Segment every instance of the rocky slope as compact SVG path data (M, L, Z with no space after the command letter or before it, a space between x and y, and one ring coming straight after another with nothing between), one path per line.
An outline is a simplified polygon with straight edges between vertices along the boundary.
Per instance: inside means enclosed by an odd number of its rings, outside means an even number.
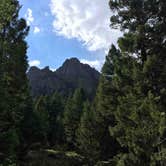
M61 67L54 72L49 69L49 67L45 67L44 69L40 69L36 67L31 67L28 72L27 75L30 83L31 91L33 96L46 95L48 95L54 92L58 92L64 95L70 95L77 88L83 88L89 96L94 96L97 87L100 74L99 72L89 66L90 65L80 63L80 61L76 58L72 58L66 60Z

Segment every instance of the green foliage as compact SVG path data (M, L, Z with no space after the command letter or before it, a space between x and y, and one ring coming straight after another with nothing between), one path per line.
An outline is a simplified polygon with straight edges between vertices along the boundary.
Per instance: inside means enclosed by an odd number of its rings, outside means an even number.
M18 2L17 1L5 0L1 0L0 7L0 29L1 31L3 27L4 28L7 24L9 24L12 19L13 15L17 9L18 6Z
M19 149L21 142L21 132L20 130L21 122L24 116L24 111L30 108L28 105L30 100L28 89L28 82L26 76L26 72L28 64L27 63L27 57L26 55L27 45L25 41L25 38L28 33L29 28L28 28L24 19L18 19L18 13L20 8L19 4L17 0L2 0L0 4L0 64L0 150L3 155L1 162L9 160L14 161L17 159L17 153L19 153Z
M123 36L123 41L121 39L123 43L123 47L126 47L126 51L127 50L131 53L135 53L139 57L142 62L146 61L147 57L147 56L151 56L155 54L162 56L164 58L162 53L164 52L165 48L165 38L164 40L165 33L164 28L166 25L165 21L166 7L166 2L163 0L157 1L159 0L142 0L138 1L134 0L128 1L118 1L110 0L110 8L114 11L114 15L111 18L111 24L113 28L116 27L120 27L123 31L127 30L129 32ZM130 37L133 36L132 38Z
M118 41L119 46L122 57L113 62L115 75L112 81L112 87L119 92L115 98L117 102L116 106L114 108L115 126L110 126L110 130L111 136L115 137L122 147L127 151L121 152L114 157L117 165L162 165L165 161L164 155L165 153L165 112L165 104L164 100L165 96L165 65L166 59L163 53L165 52L165 42L163 36L165 32L163 28L166 24L163 18L165 13L166 4L164 1L148 0L134 1L136 0L128 1L116 1L110 0L110 8L114 11L114 15L111 18L111 26L114 28L120 27L125 33ZM110 106L115 104L110 100Z
M85 100L85 96L83 90L81 89L77 89L72 97L73 98L69 98L66 104L64 115L63 121L65 134L66 138L66 140L72 148L73 146L74 148L76 141L76 131L77 131L81 116L83 108L83 104Z
M82 115L80 121L79 127L78 127L76 136L77 146L80 150L83 155L89 157L89 159L94 160L94 161L98 159L100 155L100 146L99 141L97 137L98 135L98 131L97 131L99 126L98 125L96 122L96 120L94 114L94 109L93 111L89 102L85 102Z
M0 156L1 160L0 163L2 162L5 166L5 164L8 165L8 164L13 162L14 161L16 156L15 152L17 147L19 144L19 140L16 130L13 128L10 129L6 132L1 132L0 136L0 140L4 141L2 142L1 143L1 147Z
M50 96L41 96L35 100L33 109L33 103L29 93L28 83L26 73L28 67L26 54L27 48L27 44L25 40L29 30L24 19L19 19L18 14L20 7L17 0L1 0L0 7L0 165L7 166L12 166L17 165L19 159L28 161L25 163L20 163L20 165L85 165L106 165L129 166L137 165L150 166L161 166L165 164L166 160L166 90L166 55L165 57L166 47L165 33L166 25L166 0L132 0L128 1L114 0L110 0L110 7L114 13L111 19L111 27L116 28L120 27L125 33L118 41L119 49L112 45L102 69L101 76L95 100L92 105L86 101L85 95L82 89L77 89L74 94L65 101L61 96L56 93ZM66 146L70 152L56 151L51 149L41 150L43 148L53 146L59 149ZM86 157L83 157L75 152L78 152ZM85 161L87 157L90 161ZM79 84L82 84L81 79Z
M47 108L47 104L46 97L41 96L41 98L40 96L36 102L35 107L35 113L36 115L39 120L38 127L39 127L37 132L39 132L39 136L41 136L36 140L38 140L42 141L43 139L43 143L45 142L46 144L47 140L47 135L49 128L49 116Z
M111 158L116 154L120 147L118 143L114 138L110 136L109 131L109 126L114 126L116 122L114 116L114 112L118 103L117 98L118 93L119 95L119 90L112 85L112 80L117 77L116 76L115 69L116 71L115 65L117 62L117 60L121 58L121 54L120 54L119 50L116 49L114 45L112 47L107 57L106 56L106 61L103 67L96 97L95 106L95 117L98 128L97 127L98 132L97 136L100 147L100 159L105 160L109 158Z
M81 152L86 156L90 158L93 162L99 160L107 160L107 159L112 157L116 154L120 147L118 143L114 138L110 136L109 131L109 126L113 126L115 125L115 121L114 112L116 108L118 102L116 98L119 92L117 89L112 86L112 79L117 76L114 73L115 68L114 63L117 63L117 58L118 60L121 56L119 50L116 49L114 45L110 51L109 55L106 57L106 61L103 67L101 76L97 93L95 101L93 105L91 106L88 102L84 104L83 114L82 114L79 127L77 131L77 140L78 146Z
M158 108L156 104L156 99L151 95L153 94L149 93L149 96L144 98L141 95L140 98L137 98L131 94L130 94L125 97L119 97L120 103L117 110L116 114L117 124L115 127L110 127L110 131L112 135L116 136L122 147L127 147L129 150L129 152L124 161L126 165L134 165L138 164L139 165L143 164L148 165L152 160L154 153L157 153L157 149L159 145L162 138L163 132L165 129L165 125L161 127L161 123L165 122L165 115L159 112ZM132 155L132 159L129 160L129 159ZM121 156L124 157L124 155Z
M29 112L27 112L24 114L24 118L22 122L21 128L22 140L21 149L23 154L27 152L33 145L33 144L37 143L41 143L42 142L44 146L46 142L46 138L45 127L43 123L42 125L42 121L39 116L36 112L33 112L33 110L29 110Z
M56 93L55 93L47 99L47 109L49 116L49 127L48 136L49 142L51 146L56 145L57 145L61 146L64 142L64 133L63 120L64 106L64 102L62 98L63 97Z

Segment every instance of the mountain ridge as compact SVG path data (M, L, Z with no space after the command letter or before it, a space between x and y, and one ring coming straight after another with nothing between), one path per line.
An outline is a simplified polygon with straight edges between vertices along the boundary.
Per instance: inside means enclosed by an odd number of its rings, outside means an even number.
M60 67L55 71L50 70L48 66L44 67L43 69L39 69L39 68L34 66L30 68L27 74L31 88L32 96L47 95L49 95L55 92L61 93L63 95L68 95L72 94L75 89L79 88L83 88L84 90L88 95L89 96L93 97L95 94L99 79L100 74L98 71L86 64L81 63L77 58L70 58L72 59L67 59L62 65L61 67Z

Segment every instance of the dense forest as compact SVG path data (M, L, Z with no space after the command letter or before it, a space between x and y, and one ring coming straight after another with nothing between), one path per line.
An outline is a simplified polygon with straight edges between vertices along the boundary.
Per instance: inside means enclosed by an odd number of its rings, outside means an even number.
M0 0L0 166L63 166L102 166L106 165L115 166L166 166L166 0L109 0L110 10L114 13L110 18L110 24L111 28L119 29L123 32L123 36L118 39L118 46L112 45L105 60L105 63L102 69L95 97L91 100L82 88L75 89L75 92L67 96L63 96L56 91L49 95L43 95L35 97L31 96L27 75L28 64L27 55L27 51L28 45L25 39L28 34L29 30L25 20L19 17L20 6L18 0Z

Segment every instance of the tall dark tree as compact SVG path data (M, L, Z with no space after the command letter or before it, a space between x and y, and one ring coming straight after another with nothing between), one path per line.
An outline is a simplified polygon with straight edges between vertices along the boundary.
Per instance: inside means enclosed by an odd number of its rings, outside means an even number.
M61 146L64 142L64 133L63 120L64 106L64 102L62 98L63 97L56 93L55 93L47 99L48 104L47 109L49 116L49 127L48 136L49 142L51 146Z
M76 136L77 146L80 152L81 153L88 158L90 159L93 164L100 158L100 143L98 137L99 135L98 130L99 126L95 118L96 118L94 109L93 108L90 104L89 102L85 102L84 104L82 116L81 117L79 126L77 130Z
M97 136L100 146L100 158L104 160L108 160L106 159L111 158L119 151L119 145L115 138L111 137L109 133L109 128L110 126L114 126L116 123L114 115L115 110L118 103L117 98L120 92L115 86L112 82L113 78L116 77L115 73L115 66L114 66L118 58L119 60L121 56L120 51L115 48L113 45L107 57L104 65L102 69L101 77L100 79L96 97L95 106L96 107L95 114L96 120L98 124L98 129L97 127L98 132L98 136Z
M166 2L163 0L157 1L159 0L142 0L138 1L134 0L130 1L120 1L118 0L114 1L110 0L110 8L117 13L111 17L111 24L113 28L117 27L121 27L122 31L128 30L124 35L119 41L120 46L122 51L130 54L136 56L138 60L143 66L148 60L150 63L154 63L149 66L150 71L146 71L146 77L150 81L144 87L144 92L147 93L150 89L154 93L162 98L160 101L165 105L166 103L163 101L165 97L165 93L163 93L164 89L164 86L166 82L165 75L166 75L165 70L166 55L165 57L166 43L165 37L166 19L165 17L166 13Z
M20 123L23 117L23 113L25 109L29 109L28 103L30 103L30 98L28 92L28 84L26 76L26 72L28 64L27 63L27 58L26 54L27 46L26 42L24 40L28 33L29 27L27 27L25 19L18 19L18 13L20 8L19 4L17 0L2 0L0 6L0 49L0 93L1 97L0 102L0 125L1 123L0 142L1 156L3 156L1 161L3 161L7 158L15 158L19 146L20 140Z
M47 105L47 97L43 96L40 96L37 100L35 104L35 109L34 107L35 115L38 117L39 121L38 131L35 132L39 134L36 141L40 141L39 140L44 144L47 144L48 139L47 136L49 129L49 114L47 108L48 110Z
M165 75L166 75L165 68L166 57L164 53L166 48L165 37L165 33L166 21L165 16L166 2L161 0L161 1L142 0L138 1L134 0L129 1L111 0L110 3L110 7L116 13L111 18L111 25L114 29L120 27L123 32L124 30L124 36L120 38L118 42L123 59L119 62L120 70L116 72L116 79L113 80L114 84L118 86L122 93L118 98L118 105L114 115L117 122L116 126L110 127L110 131L116 138L120 144L128 149L128 153L122 153L121 157L117 159L119 165L162 165L165 161L164 155L165 147L165 108L166 104L164 100L166 94L164 86L166 82Z
M83 109L83 104L85 100L85 95L83 89L77 89L72 97L68 99L65 109L63 122L64 124L64 128L66 139L66 140L71 148L75 148L76 144L76 132L78 128L81 116Z
M114 47L113 45L106 59L104 66L103 66L96 97L94 102L91 107L88 103L85 104L79 127L77 131L77 139L78 145L82 153L95 161L102 160L107 160L112 158L119 152L120 148L120 146L116 139L110 136L109 129L109 127L114 126L115 126L116 122L114 113L116 110L118 104L118 100L117 98L119 94L120 96L121 91L113 83L113 79L117 78L116 77L115 70L119 69L115 67L117 66L121 67L120 66L115 64L121 59L121 55L119 50Z

